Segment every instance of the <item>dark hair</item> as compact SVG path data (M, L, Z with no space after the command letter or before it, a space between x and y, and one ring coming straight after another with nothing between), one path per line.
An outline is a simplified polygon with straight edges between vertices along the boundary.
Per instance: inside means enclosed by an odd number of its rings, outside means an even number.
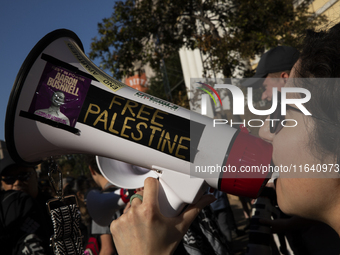
M87 162L88 166L92 166L90 167L98 173L98 174L102 175L98 167L96 160L96 156L94 155L86 155Z
M312 100L305 104L306 108L311 112L315 122L314 131L314 137L311 142L320 154L320 157L327 153L333 153L339 162L340 156L340 134L339 130L340 124L340 86L339 79L329 79L332 78L340 78L340 23L326 31L321 31L317 32L308 30L304 41L304 45L300 56L299 63L296 69L296 73L297 77L311 79L302 79L299 85L309 90L312 96Z

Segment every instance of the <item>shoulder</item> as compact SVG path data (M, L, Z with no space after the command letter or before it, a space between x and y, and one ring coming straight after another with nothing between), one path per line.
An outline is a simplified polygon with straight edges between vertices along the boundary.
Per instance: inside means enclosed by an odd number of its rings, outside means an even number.
M24 207L30 207L34 206L35 202L35 201L31 196L26 193L21 191L9 190L10 191L5 191L1 192L0 201L1 199L1 207L5 209L6 207L7 209L13 207L17 208Z
M26 215L30 214L34 209L36 205L36 201L30 196L24 192L11 190L9 191L1 192L1 197L0 195L2 212L4 212L4 215L2 215L2 219L6 222L6 225L16 221L21 218L25 218Z

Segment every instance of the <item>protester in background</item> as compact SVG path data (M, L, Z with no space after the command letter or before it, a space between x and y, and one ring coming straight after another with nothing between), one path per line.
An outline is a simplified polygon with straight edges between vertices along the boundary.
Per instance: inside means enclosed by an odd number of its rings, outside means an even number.
M249 224L251 216L251 212L252 204L251 205L252 200L251 198L242 196L239 196L239 199L241 203L243 211L244 216L247 221L247 225L246 225L245 229L246 231L249 227Z
M45 179L39 179L38 184L38 188L44 196L48 197L52 197L56 196L55 191L53 190L49 181Z
M76 179L74 179L70 182L68 184L64 189L64 196L73 195L75 195L77 199L78 204L81 215L81 220L79 228L80 228L83 240L84 249L85 248L91 235L91 226L92 220L87 209L86 204L86 195L90 189L92 189L95 185L91 179L90 181L87 177L83 176L80 176Z
M245 231L241 230L239 230L235 220L233 212L230 205L229 200L226 194L220 191L216 190L215 189L213 193L217 200L215 201L210 205L213 210L215 216L216 216L218 224L219 227L226 238L228 243L228 245L231 249L232 250L233 248L232 243L233 239L239 236L246 235Z
M69 184L75 181L75 178L71 176L66 176L68 177L64 177L62 181L63 183L63 189L65 190Z
M218 225L218 222L210 206L205 206L201 211L189 227L183 238L182 242L184 249L187 252L185 253L181 250L180 245L175 249L174 255L184 254L188 255L232 255L231 247L227 241L227 240L221 231Z
M42 193L38 187L38 177L34 167L30 166L22 165L15 163L11 158L6 149L5 142L1 141L2 148L4 157L0 161L1 192L0 197L1 201L0 210L0 228L1 254L52 254L52 249L49 248L49 240L53 233L52 221L48 214L46 207L46 203L51 197L46 197L46 193Z
M276 87L280 92L280 88L284 86L289 76L291 70L294 65L298 59L300 54L298 50L292 47L288 46L278 46L268 51L262 55L257 67L256 72L254 76L245 80L242 84L242 86L249 87L251 86L255 88L262 86L263 90L261 99L271 101L272 99L272 88Z
M100 255L106 255L116 254L116 250L113 242L109 226L104 227L99 225L94 221L92 219L91 234L99 236L97 239L99 243ZM116 187L112 184L103 176L98 168L96 161L95 156L90 155L87 157L89 169L92 177L95 183L101 188L102 192L113 192ZM117 212L117 215L113 216L113 220L120 216L120 212Z

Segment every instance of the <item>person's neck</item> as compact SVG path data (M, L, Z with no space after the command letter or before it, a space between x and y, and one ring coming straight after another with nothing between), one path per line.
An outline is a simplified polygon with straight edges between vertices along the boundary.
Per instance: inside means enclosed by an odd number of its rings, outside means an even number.
M111 188L115 186L111 183L109 182L105 183L107 184L101 189L105 190L109 188L110 186Z
M102 190L103 189L104 190L105 189L107 184L109 183L106 178L102 177L101 179L100 177L99 184Z

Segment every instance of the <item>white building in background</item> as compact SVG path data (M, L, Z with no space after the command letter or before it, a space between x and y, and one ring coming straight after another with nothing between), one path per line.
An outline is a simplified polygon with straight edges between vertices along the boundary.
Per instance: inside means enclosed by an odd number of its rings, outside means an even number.
M204 78L203 75L204 68L203 65L203 59L205 56L201 53L199 49L191 50L187 49L183 47L179 52L185 84L187 89L188 97L190 104L190 109L196 112L201 113L200 101L201 97L197 95L197 90L194 90L193 87L196 82L204 82L205 80L209 80L210 85L219 84L225 84L226 80L222 73L222 72L215 73L211 71L207 71L207 76L212 78ZM228 97L224 94L220 94L222 102L222 109L218 103L218 107L213 107L213 103L212 100L208 100L207 109L207 116L213 118L217 112L224 110L230 110L230 102Z

